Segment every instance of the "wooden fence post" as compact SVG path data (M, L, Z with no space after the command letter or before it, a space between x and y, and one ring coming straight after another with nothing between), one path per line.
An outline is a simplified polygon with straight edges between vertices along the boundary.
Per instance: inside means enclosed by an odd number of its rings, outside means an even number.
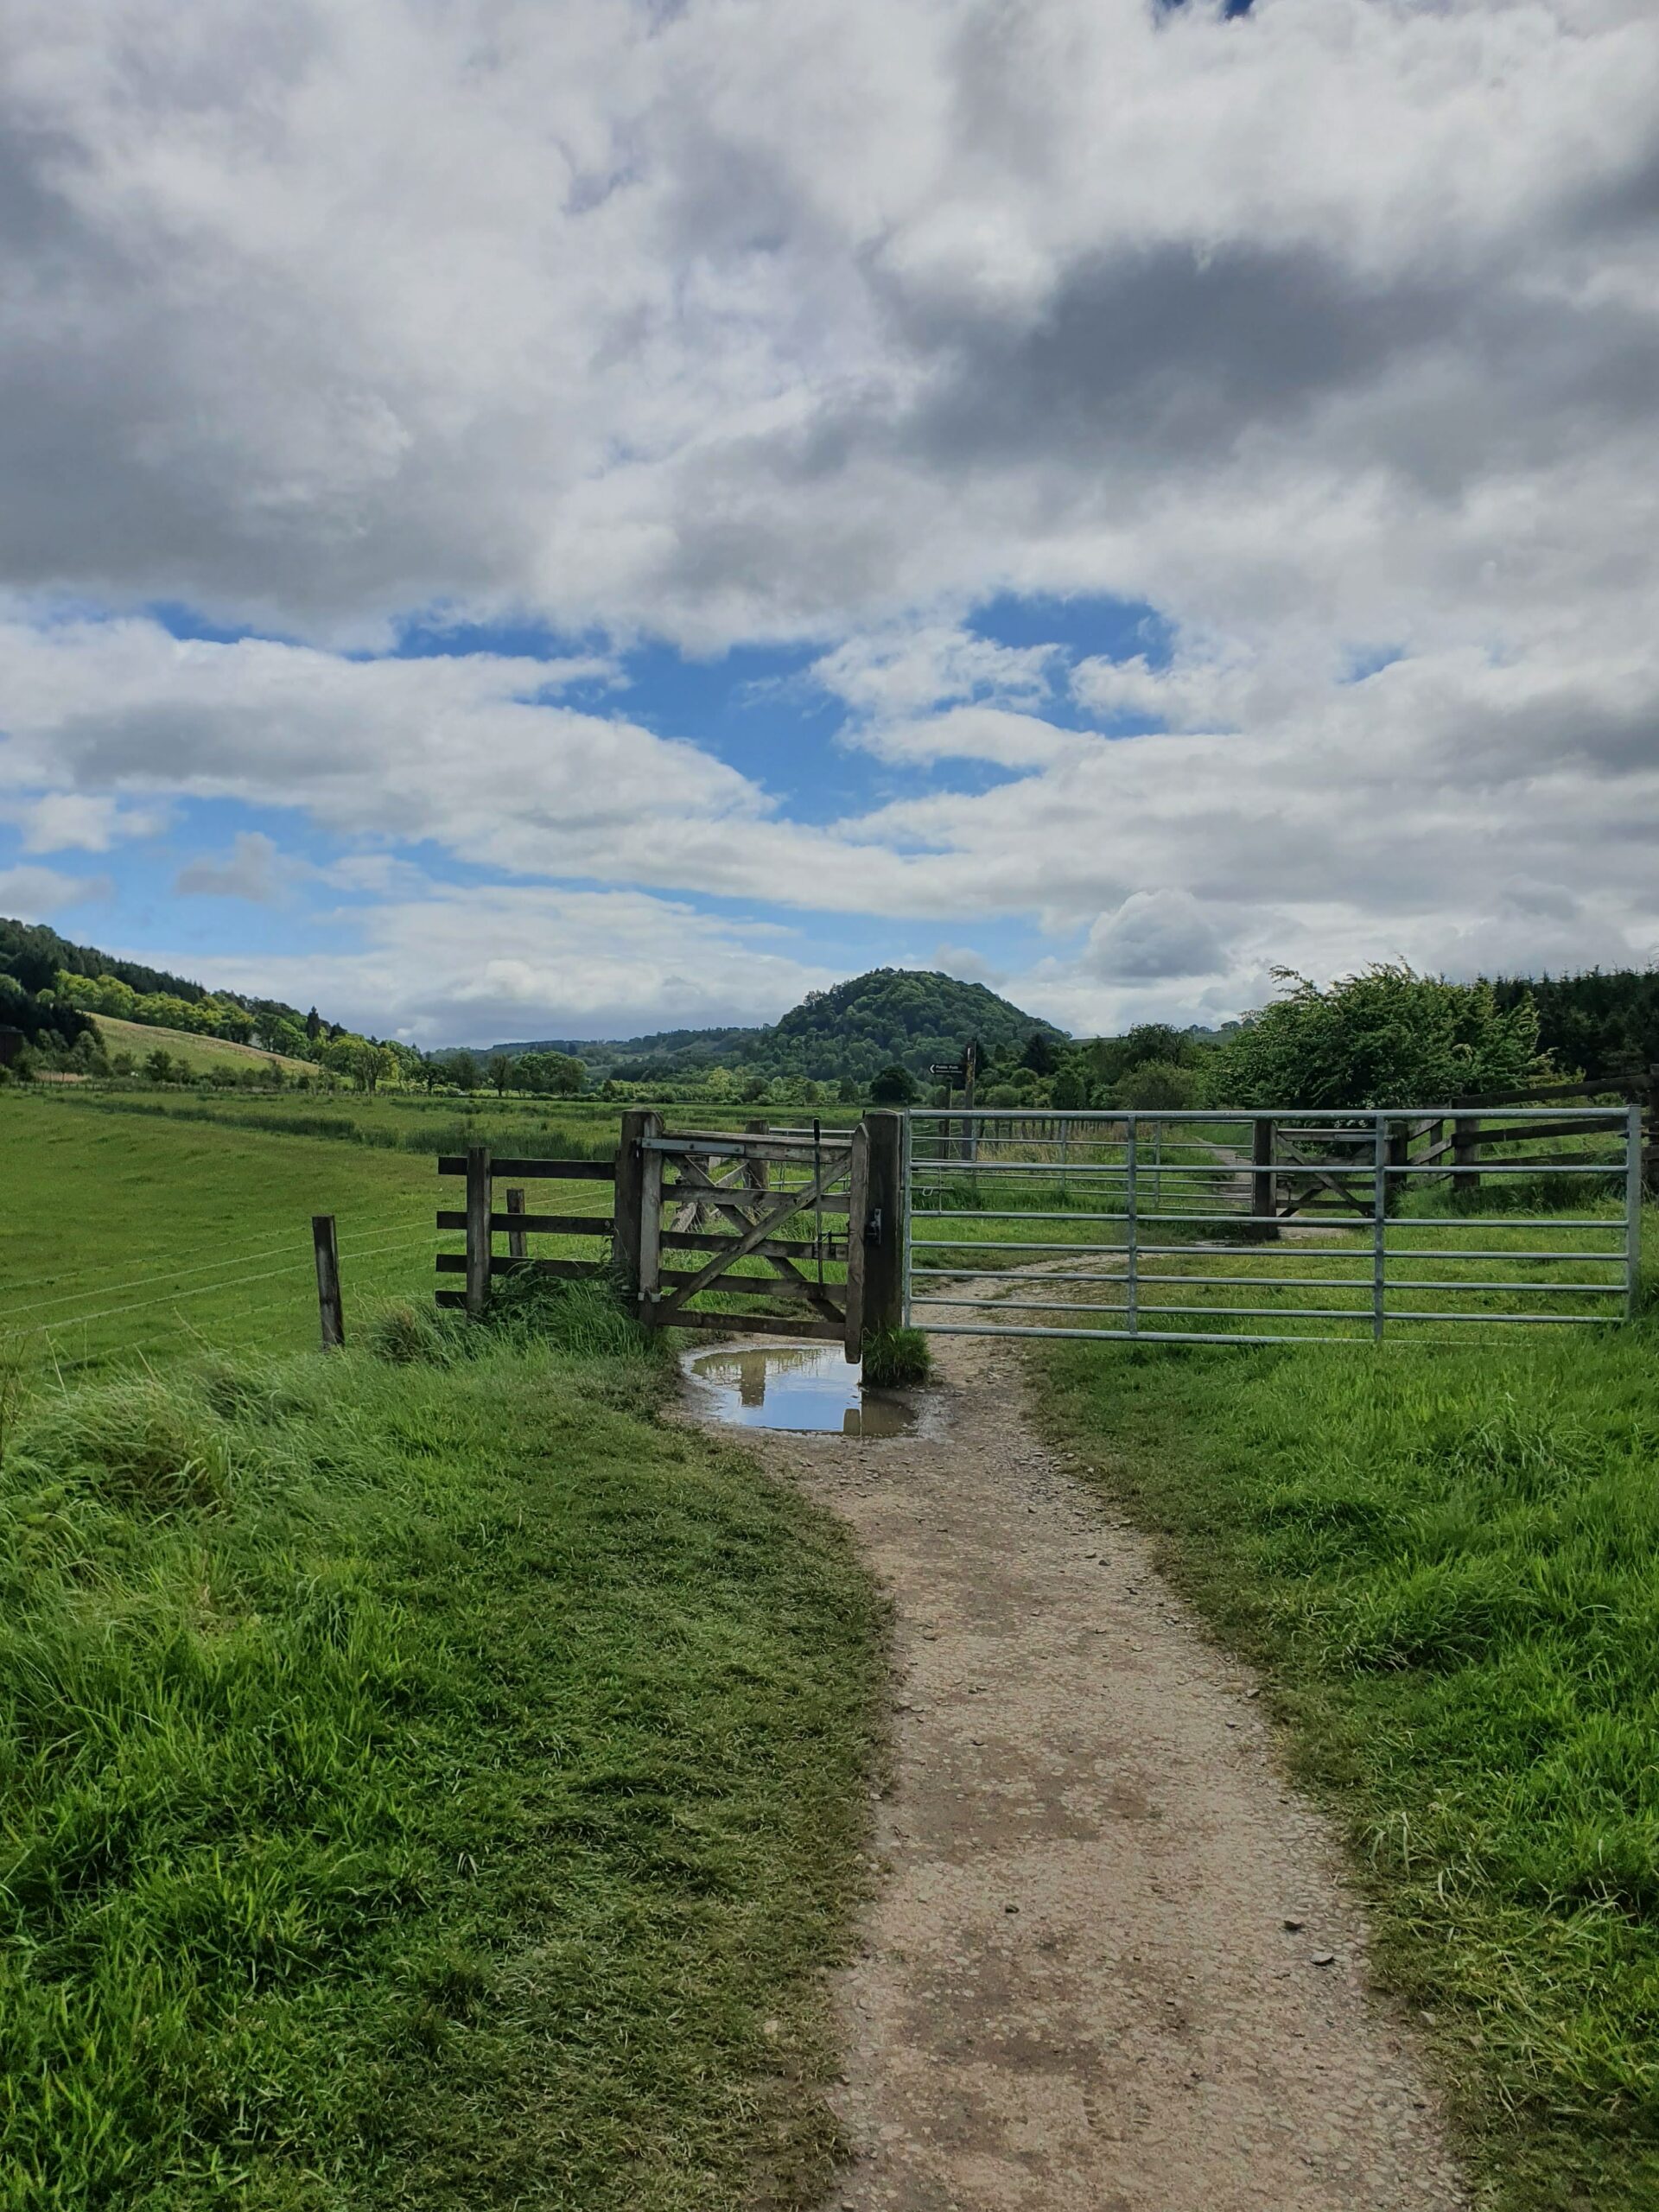
M319 1215L312 1217L322 1349L341 1348L345 1342L342 1304L334 1216Z
M1276 1179L1274 1172L1275 1122L1269 1117L1260 1117L1253 1122L1251 1195L1251 1235L1257 1239L1274 1240L1278 1237L1276 1192Z
M521 1227L508 1227L508 1257L518 1260L526 1259L528 1255L527 1236ZM509 1215L523 1215L526 1210L525 1192L522 1187L510 1187L506 1192L506 1211Z
M1480 1177L1473 1164L1478 1158L1478 1116L1458 1115L1453 1121L1452 1156L1454 1163L1451 1180L1453 1192L1478 1188Z
M1408 1165L1412 1130L1409 1122L1399 1122L1389 1127L1386 1142L1387 1166L1391 1170ZM1404 1179L1397 1181L1389 1174L1384 1176L1382 1194L1382 1209L1386 1213L1405 1188Z
M653 1318L652 1310L661 1294L660 1235L662 1227L662 1192L664 1161L662 1152L642 1148L639 1251L640 1317L648 1320ZM645 1117L645 1136L652 1137L662 1135L663 1124L660 1116L651 1114Z
M902 1326L904 1306L905 1210L907 1201L903 1176L903 1115L894 1111L873 1111L862 1123L868 1141L866 1216L872 1234L858 1230L862 1246L862 1337ZM849 1215L849 1255L855 1230Z
M752 1158L746 1164L746 1180L752 1191L765 1192L769 1186L769 1164L764 1158ZM746 1134L764 1137L769 1131L769 1122L763 1119L752 1119L746 1123Z
M490 1148L486 1146L472 1146L467 1151L466 1310L473 1319L481 1319L488 1307L493 1240L490 1224L493 1193Z
M641 1109L625 1110L620 1119L619 1146L615 1161L613 1249L628 1298L637 1304L639 1283L639 1233L641 1185L644 1160L641 1140L651 1116Z
M649 1323L655 1294L660 1287L660 1243L663 1154L646 1148L645 1139L661 1135L662 1121L654 1112L632 1109L622 1115L615 1179L614 1250L639 1319Z

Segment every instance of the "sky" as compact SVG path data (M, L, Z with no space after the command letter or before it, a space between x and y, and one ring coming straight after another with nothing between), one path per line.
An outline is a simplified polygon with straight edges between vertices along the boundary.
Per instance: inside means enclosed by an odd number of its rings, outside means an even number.
M1643 0L9 0L0 13L0 913L425 1046L772 1020L808 991L874 964L944 968L1084 1034L1153 1018L1213 1025L1266 1000L1279 966L1325 979L1382 958L1459 976L1648 963L1659 950L1659 11Z

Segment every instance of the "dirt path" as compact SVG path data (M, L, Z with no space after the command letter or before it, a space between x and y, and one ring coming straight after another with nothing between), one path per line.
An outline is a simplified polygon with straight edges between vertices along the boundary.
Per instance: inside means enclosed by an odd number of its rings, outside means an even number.
M1023 1418L1020 1376L1006 1347L944 1338L938 1433L885 1442L749 1433L770 1465L849 1521L896 1607L895 1788L878 1810L879 1892L840 1994L847 2062L841 2109L856 2154L825 2202L836 2212L1448 2212L1470 2202L1445 2148L1434 2098L1396 2022L1366 1997L1363 1924L1319 1819L1281 1779L1248 1675L1207 1645L1150 1567L1147 1545L1052 1461Z

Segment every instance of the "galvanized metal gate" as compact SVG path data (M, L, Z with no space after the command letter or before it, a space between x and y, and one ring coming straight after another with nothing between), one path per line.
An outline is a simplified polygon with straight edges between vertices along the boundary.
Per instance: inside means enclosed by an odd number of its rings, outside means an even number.
M1471 1327L1592 1325L1624 1319L1637 1301L1643 1170L1640 1108L1504 1109L1502 1127L1455 1108L1316 1112L912 1110L906 1118L904 1300L906 1322L933 1333L1250 1344L1461 1336Z

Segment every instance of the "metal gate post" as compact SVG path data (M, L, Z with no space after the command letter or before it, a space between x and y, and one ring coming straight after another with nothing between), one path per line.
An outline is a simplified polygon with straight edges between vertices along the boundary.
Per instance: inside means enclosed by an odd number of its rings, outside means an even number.
M903 1115L898 1181L902 1247L901 1325L912 1326L912 1125L910 1115Z
M1262 1241L1278 1239L1276 1182L1274 1168L1275 1123L1270 1116L1257 1116L1253 1123L1251 1196L1252 1236Z
M1134 1113L1127 1118L1126 1174L1125 1198L1127 1249L1126 1281L1127 1326L1132 1336L1138 1332L1137 1122Z
M1639 1102L1629 1104L1627 1117L1626 1208L1626 1318L1633 1318L1638 1309L1640 1295L1641 1228L1643 1187L1643 1109Z
M1382 1341L1384 1328L1387 1205L1387 1169L1389 1162L1389 1135L1386 1113L1376 1112L1374 1152L1373 1339Z

